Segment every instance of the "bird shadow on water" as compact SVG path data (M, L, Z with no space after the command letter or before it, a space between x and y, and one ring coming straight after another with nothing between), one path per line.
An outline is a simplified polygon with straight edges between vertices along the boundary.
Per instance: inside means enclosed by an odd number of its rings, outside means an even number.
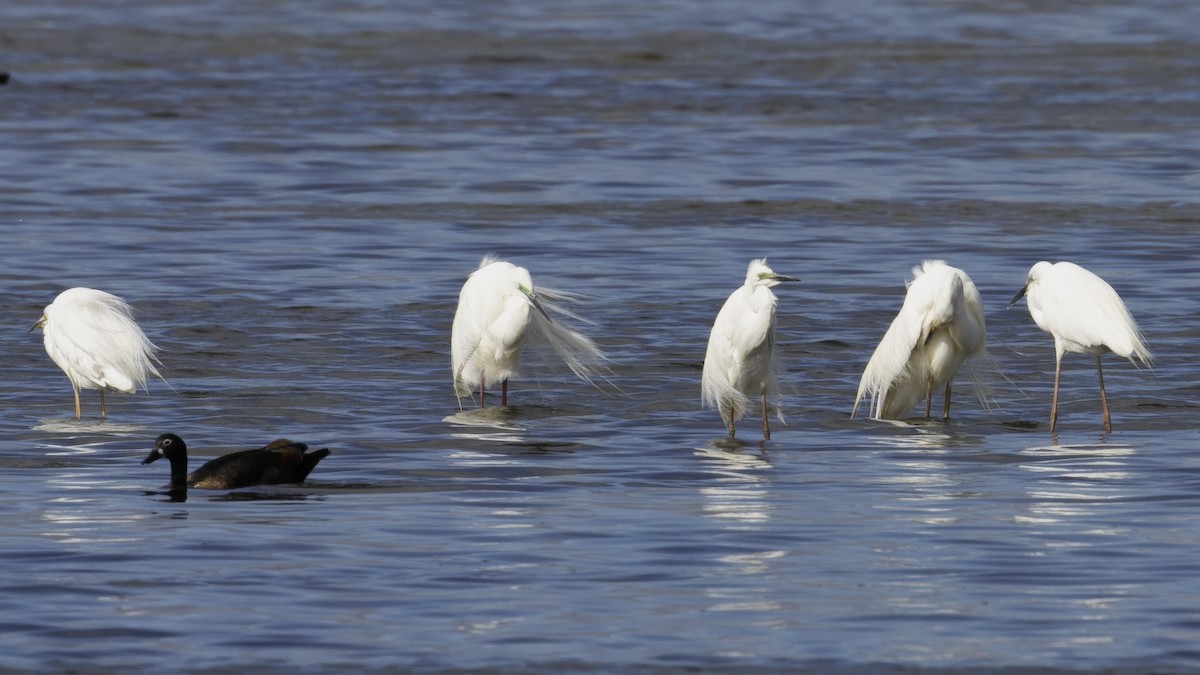
M188 501L189 495L202 497L204 501L217 502L276 501L305 501L312 497L321 498L304 492L278 492L261 490L231 491L227 492L204 490L189 490L185 487L162 490L143 490L142 495L166 497L157 501L180 503Z
M516 406L492 406L492 407L461 410L443 419L446 423L456 427L468 427L493 429L499 431L508 431L513 432L522 431L526 428L516 423L521 416Z
M38 420L37 424L30 428L33 431L58 434L71 433L80 434L85 433L130 434L144 431L145 427L138 425L126 423L114 422L106 418L78 419L71 417L51 418Z
M950 449L976 447L986 444L986 436L981 433L967 431L968 427L958 425L940 419L928 420L918 418L909 420L871 420L875 423L881 425L868 431L866 438L871 444L898 449Z
M705 459L718 461L726 465L749 468L766 468L771 466L771 461L767 449L767 440L752 441L724 438L710 440L706 445L693 448L693 455Z

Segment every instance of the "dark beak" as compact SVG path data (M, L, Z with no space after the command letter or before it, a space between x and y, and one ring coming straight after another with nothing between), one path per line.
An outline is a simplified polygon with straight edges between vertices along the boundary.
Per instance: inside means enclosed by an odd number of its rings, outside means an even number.
M1028 283L1016 293L1008 304L1006 308L1010 308L1022 298L1026 294L1028 287Z
M46 318L44 316L36 322L27 332L32 332L36 330L44 328L46 322Z
M554 323L554 321L542 306L536 294L530 292L526 292L526 295L529 299L531 303L544 318L549 322Z
M801 279L788 276L780 275L774 275L773 279L780 282L797 282Z
M163 456L156 447L154 450L152 450L148 457L141 462L141 464L148 464L153 462Z

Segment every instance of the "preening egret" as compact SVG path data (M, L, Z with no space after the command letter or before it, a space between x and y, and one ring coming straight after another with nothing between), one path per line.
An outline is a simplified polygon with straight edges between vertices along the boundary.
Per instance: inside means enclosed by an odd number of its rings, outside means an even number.
M1135 357L1145 365L1151 365L1153 356L1144 344L1144 337L1124 304L1114 289L1100 277L1080 266L1070 262L1051 263L1041 260L1030 269L1025 284L1009 304L1009 308L1024 296L1031 316L1040 328L1054 337L1056 357L1055 373L1050 418L1050 431L1053 432L1056 424L1061 362L1064 352L1086 353L1094 356L1098 374L1103 421L1106 432L1111 432L1111 420L1104 385L1100 356L1108 350L1133 362Z
M551 313L578 319L575 315L556 305L555 301L576 299L576 295L544 288L535 289L528 270L488 254L463 285L453 323L451 346L455 393L460 398L470 395L473 387L479 386L480 407L484 407L484 394L487 387L501 381L501 406L507 406L508 380L518 374L522 350L527 340L549 344L577 376L589 382L605 357L590 339L551 318Z
M879 419L899 419L921 400L926 400L925 418L930 419L933 392L944 386L943 420L949 418L952 380L965 360L986 352L985 323L980 294L966 273L939 260L928 260L912 269L914 277L908 284L903 305L872 355L861 377L852 417L865 397L870 396L870 416Z
M164 456L171 462L171 488L187 488L232 489L251 485L301 483L324 457L330 453L329 448L306 452L308 445L280 438L261 448L241 451L221 456L209 461L192 473L187 472L187 449L183 439L174 434L164 434L159 436L153 449L142 464L149 464Z
M774 350L777 299L771 288L783 282L799 281L794 278L776 274L766 263L766 259L755 259L749 265L744 284L731 294L718 313L710 334L702 373L701 402L704 407L718 409L732 440L735 433L735 422L745 414L750 397L760 397L763 438L771 439L767 413L767 398L779 396L779 387L775 373ZM776 403L776 414L783 420L781 407Z
M68 377L73 387L76 419L81 418L80 389L96 389L100 391L101 418L106 417L104 393L108 390L134 394L139 387L145 389L148 375L162 377L152 364L160 363L156 357L157 347L148 339L134 320L132 308L117 296L95 289L77 287L63 291L45 309L43 315L30 330L42 329L45 349L54 362Z

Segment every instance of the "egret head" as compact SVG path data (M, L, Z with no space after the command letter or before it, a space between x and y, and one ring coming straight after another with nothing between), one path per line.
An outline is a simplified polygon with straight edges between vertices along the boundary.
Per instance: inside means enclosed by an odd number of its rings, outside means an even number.
M1026 282L1018 292L1012 298L1007 307L1011 308L1013 305L1026 295L1030 287L1037 282L1045 270L1051 267L1051 263L1044 261L1040 261L1032 266L1027 275Z
M766 258L752 260L747 270L746 284L755 287L773 287L783 282L799 281L799 279L777 274L766 263Z

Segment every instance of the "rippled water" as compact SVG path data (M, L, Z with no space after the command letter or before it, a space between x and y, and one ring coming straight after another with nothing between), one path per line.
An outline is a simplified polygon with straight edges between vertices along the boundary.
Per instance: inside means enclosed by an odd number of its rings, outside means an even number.
M390 3L332 0L307 4L209 1L185 5L127 2L118 10L70 0L6 7L0 60L0 173L3 228L0 362L1 669L62 670L629 670L818 671L1200 669L1200 482L1195 371L1200 80L1200 6L1184 2L728 2ZM860 371L899 305L912 264L937 256L969 271L987 303L993 409L985 412L961 383L952 422L895 424L848 418ZM450 385L448 334L460 283L489 250L529 267L537 282L588 295L577 308L612 361L610 383L590 388L547 360L532 360L507 409L460 410ZM699 377L709 324L753 256L804 281L778 290L788 421L769 443L726 443L715 412L699 410ZM1103 438L1090 359L1068 355L1058 436L1046 429L1054 350L1023 307L1004 307L1037 259L1073 259L1106 277L1128 302L1158 358L1151 372L1108 357L1105 371L1116 431ZM162 354L168 385L155 381L148 396L109 396L109 420L99 421L96 393L86 392L84 421L71 420L71 389L28 328L58 291L80 284L127 297ZM166 467L138 465L161 431L185 436L199 460L284 436L334 450L304 485L192 493L180 504L160 493Z

